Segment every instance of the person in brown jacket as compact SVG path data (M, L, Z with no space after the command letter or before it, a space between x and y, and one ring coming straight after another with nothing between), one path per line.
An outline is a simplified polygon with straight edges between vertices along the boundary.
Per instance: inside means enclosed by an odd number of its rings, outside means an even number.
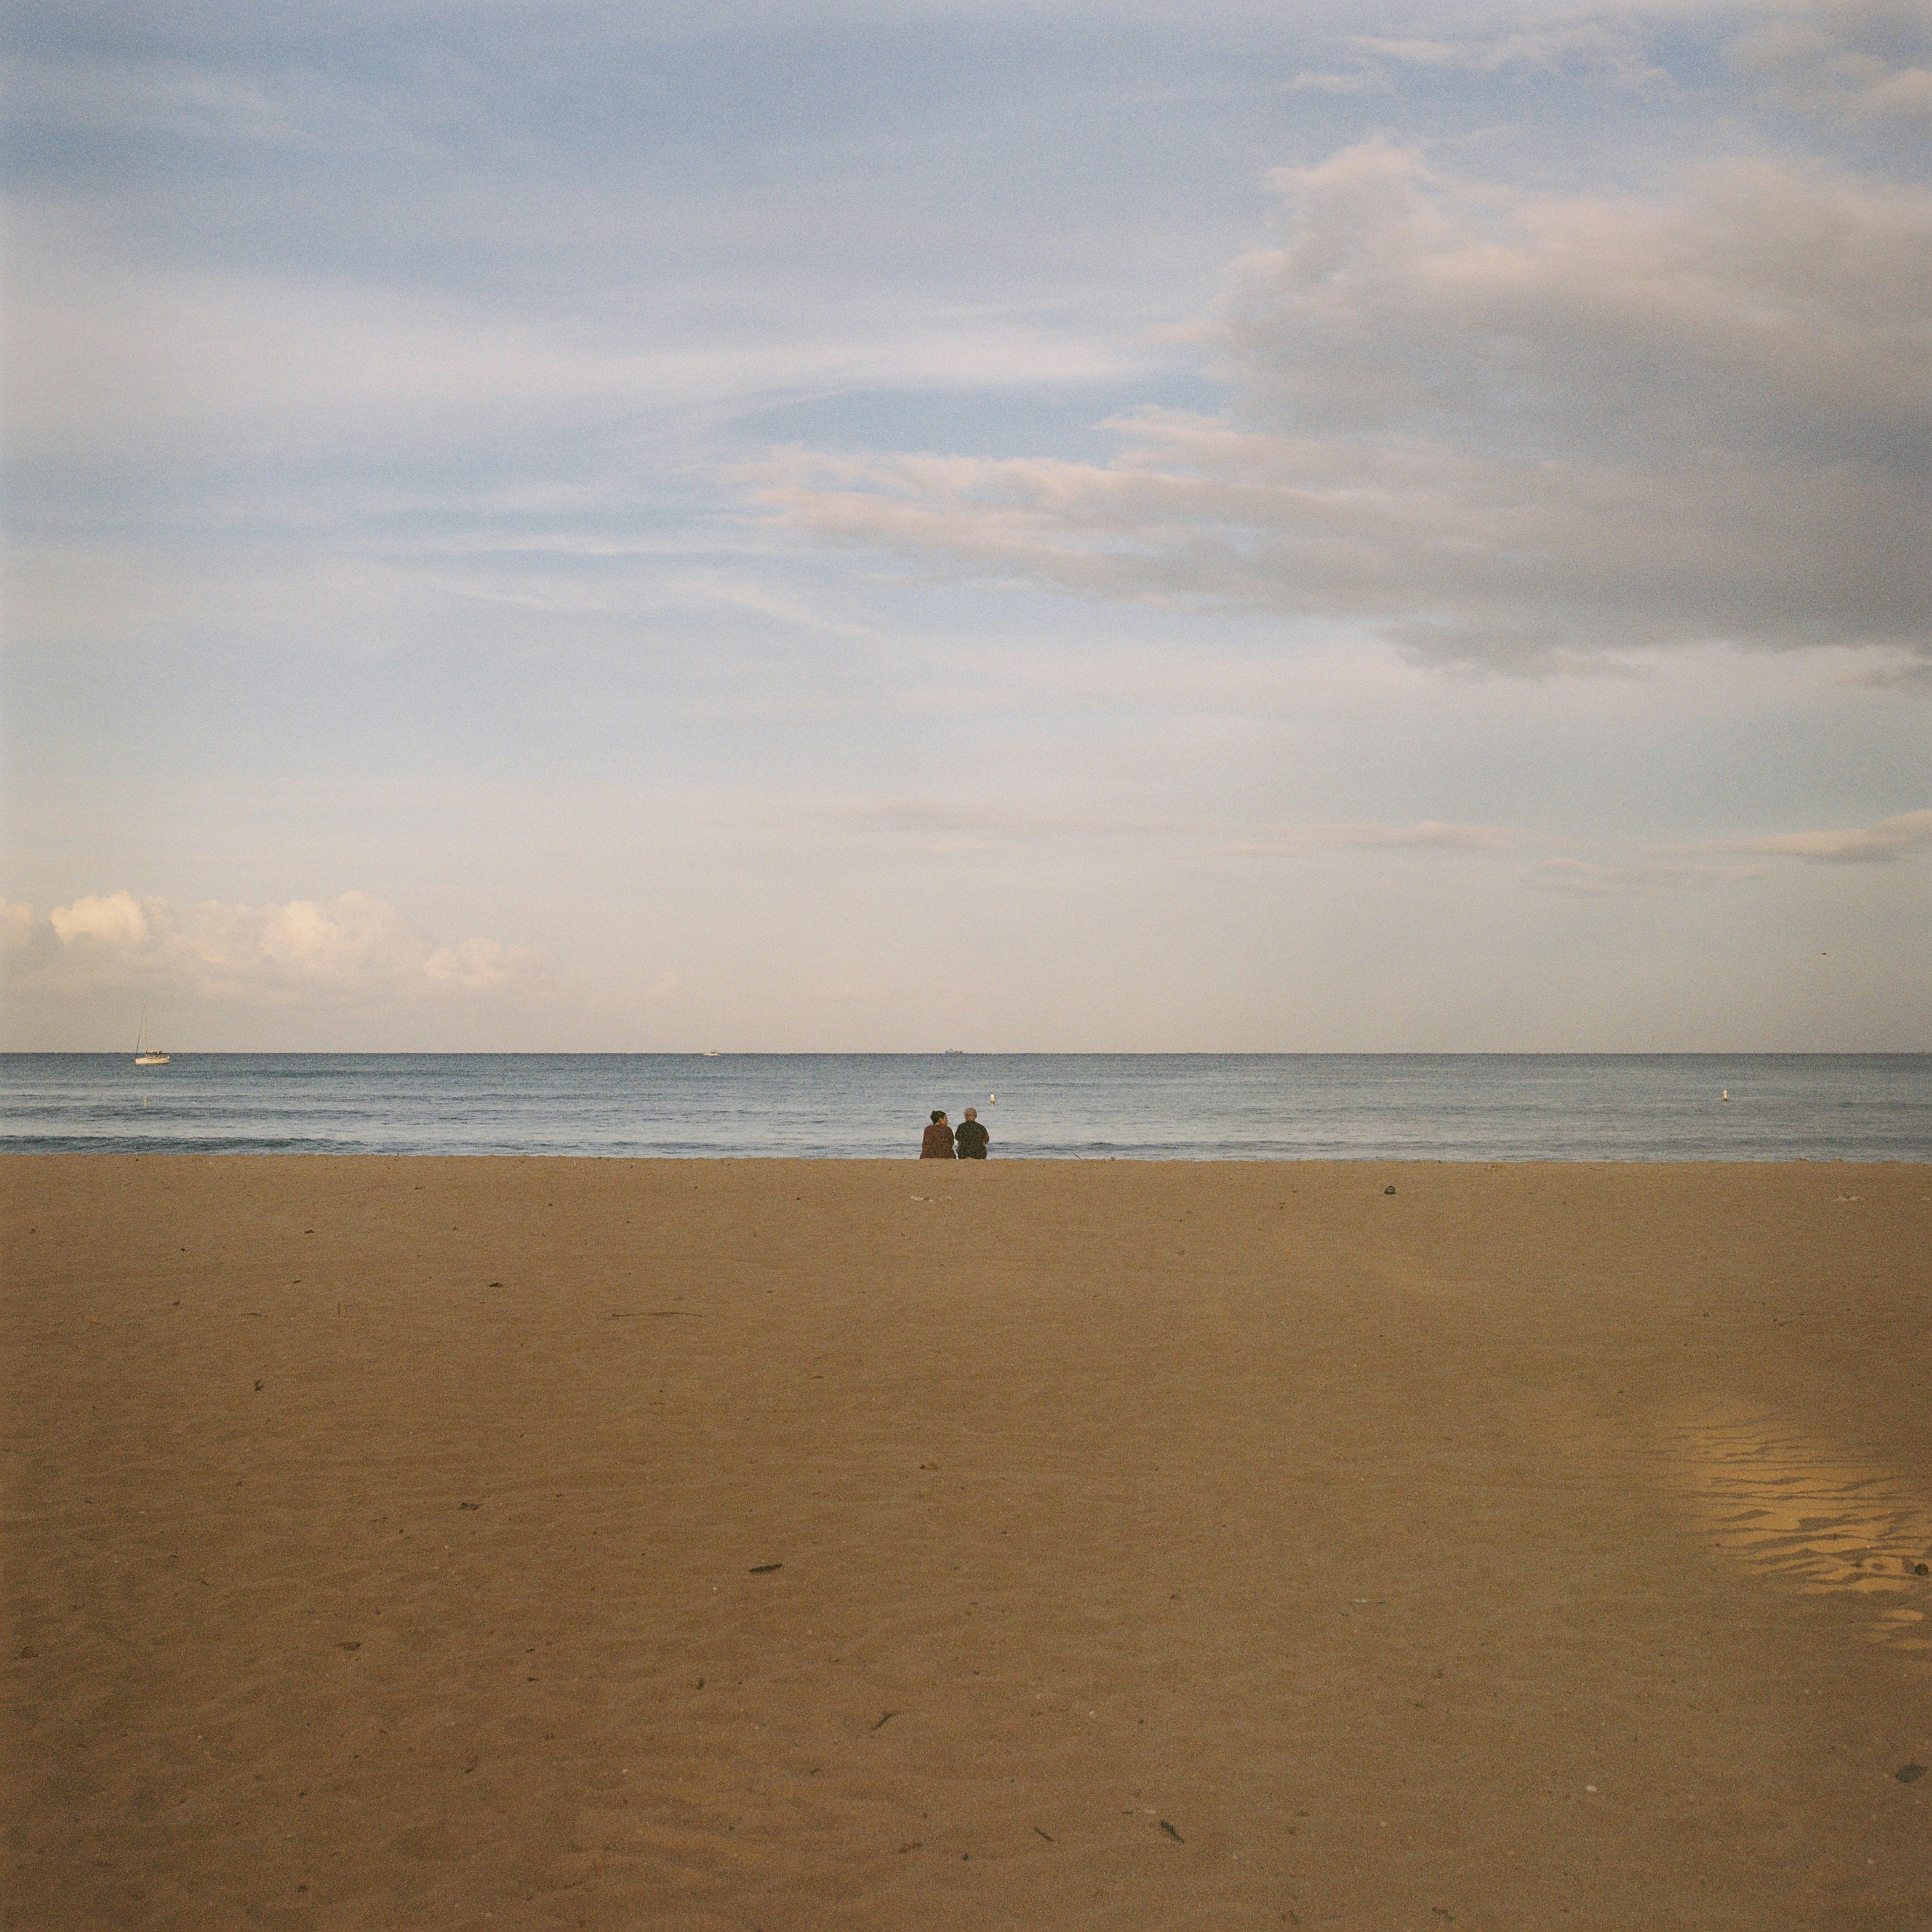
M954 1136L944 1110L933 1110L930 1124L924 1131L920 1158L951 1160L955 1158Z

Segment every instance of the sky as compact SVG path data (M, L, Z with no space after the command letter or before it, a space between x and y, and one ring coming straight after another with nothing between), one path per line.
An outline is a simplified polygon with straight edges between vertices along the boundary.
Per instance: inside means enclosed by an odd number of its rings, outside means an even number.
M122 1051L141 1025L172 1051L1926 1051L1932 1040L1932 15L1889 0L1586 6L1066 0L184 0L149 9L20 0L4 26L4 686L0 697L0 1047Z

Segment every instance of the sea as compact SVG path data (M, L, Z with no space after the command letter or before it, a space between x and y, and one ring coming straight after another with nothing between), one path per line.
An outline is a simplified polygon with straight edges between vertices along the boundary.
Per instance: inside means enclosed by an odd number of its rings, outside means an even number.
M977 1107L998 1159L1600 1160L1932 1160L1932 1058L1924 1054L177 1054L165 1068L136 1069L125 1054L0 1054L0 1151L872 1158L914 1156L931 1109Z

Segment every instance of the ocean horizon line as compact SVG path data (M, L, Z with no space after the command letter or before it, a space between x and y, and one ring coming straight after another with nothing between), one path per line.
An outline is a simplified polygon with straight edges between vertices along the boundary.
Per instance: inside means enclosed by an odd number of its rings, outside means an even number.
M1932 1047L1816 1049L1714 1048L202 1048L169 1046L172 1058L530 1060L534 1059L852 1059L1369 1060L1827 1060L1923 1058L1932 1054ZM0 1060L68 1058L121 1060L129 1057L125 1048L0 1048Z

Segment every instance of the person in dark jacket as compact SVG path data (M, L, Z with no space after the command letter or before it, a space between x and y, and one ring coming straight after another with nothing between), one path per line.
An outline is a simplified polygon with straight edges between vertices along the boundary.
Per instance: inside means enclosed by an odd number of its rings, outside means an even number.
M947 1117L943 1110L933 1110L930 1124L924 1131L920 1154L921 1159L956 1159L953 1131L947 1123Z
M990 1137L986 1128L978 1120L976 1108L967 1107L961 1124L955 1132L956 1158L964 1160L986 1160Z

